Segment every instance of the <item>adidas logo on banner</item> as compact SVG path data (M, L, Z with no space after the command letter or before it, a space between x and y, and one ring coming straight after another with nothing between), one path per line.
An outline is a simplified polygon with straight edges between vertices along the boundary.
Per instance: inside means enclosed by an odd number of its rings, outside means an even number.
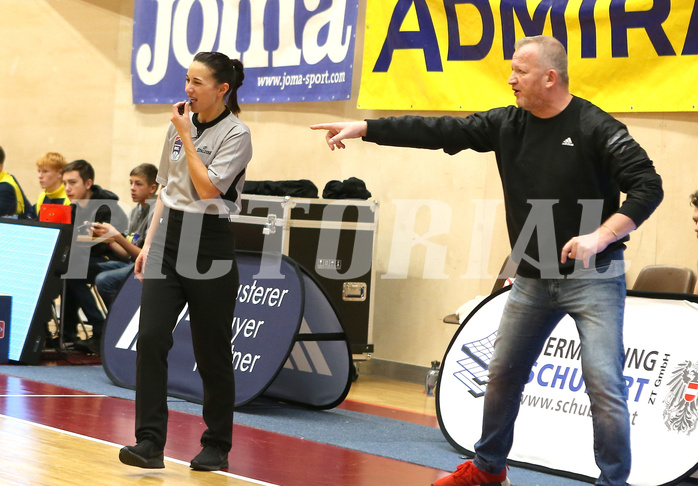
M563 146L568 146L573 147L574 145L570 137L567 137L562 143Z

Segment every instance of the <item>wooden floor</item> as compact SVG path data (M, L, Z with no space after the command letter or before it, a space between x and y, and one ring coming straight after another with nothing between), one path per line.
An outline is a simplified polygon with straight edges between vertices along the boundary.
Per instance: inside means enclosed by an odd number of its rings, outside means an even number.
M119 447L133 442L133 405L131 401L86 393L0 374L0 485L45 485L49 486L98 484L103 485L241 485L266 484L290 486L428 485L445 472L351 450L235 424L235 440L228 470L214 473L196 472L189 469L189 460L199 452L197 441L204 427L200 416L170 411L169 436L165 452L167 468L159 470L145 470L122 465L117 459ZM437 427L434 399L425 395L422 386L362 375L355 384L341 408L379 415Z
M236 485L265 484L221 473L208 474L192 471L186 462L169 459L166 470L146 472L120 467L115 464L115 455L118 445L22 420L0 416L0 445L6 453L7 466L3 468L1 484L54 485L78 485L95 484L126 485L141 484Z

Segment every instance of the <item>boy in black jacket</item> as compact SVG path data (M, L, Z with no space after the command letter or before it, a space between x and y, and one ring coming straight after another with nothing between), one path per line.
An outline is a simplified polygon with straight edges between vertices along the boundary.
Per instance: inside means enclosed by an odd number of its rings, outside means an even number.
M99 343L101 339L102 329L105 319L89 286L94 280L97 270L96 264L113 258L107 243L94 244L90 249L87 275L83 278L69 278L66 283L66 300L64 304L63 323L64 342L76 342L77 348L99 354ZM92 223L110 223L119 228L125 228L129 220L117 203L118 196L94 183L95 174L92 165L81 158L68 164L61 170L66 193L71 201L74 226L84 227L83 233L88 236ZM78 309L81 308L93 330L93 336L89 343L76 341L77 337ZM72 251L71 256L78 254Z

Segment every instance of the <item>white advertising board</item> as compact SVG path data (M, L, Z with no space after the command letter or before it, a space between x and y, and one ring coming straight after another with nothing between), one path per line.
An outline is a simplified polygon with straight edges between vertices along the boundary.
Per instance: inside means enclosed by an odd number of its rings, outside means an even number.
M628 392L633 460L629 482L634 486L654 486L670 484L693 473L698 466L698 312L698 303L687 300L628 296L625 309L624 340L626 351L625 374ZM592 421L581 369L579 337L573 320L568 316L561 321L548 340L532 371L522 397L520 411L516 424L513 447L509 457L510 462L580 478L597 478L599 471L594 461ZM444 358L437 391L437 413L442 430L449 441L462 452L472 453L481 432L484 393L487 385L487 369L503 308L510 292L506 288L484 300L468 317L454 337Z

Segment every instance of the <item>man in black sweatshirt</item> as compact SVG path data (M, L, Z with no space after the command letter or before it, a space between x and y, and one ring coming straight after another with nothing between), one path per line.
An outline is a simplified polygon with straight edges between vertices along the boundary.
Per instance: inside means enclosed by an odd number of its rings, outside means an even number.
M64 304L63 319L64 342L75 342L78 349L100 354L100 343L105 317L101 311L89 286L93 281L99 269L95 263L107 261L114 256L107 243L99 243L90 247L86 276L79 278L66 279L66 300ZM86 236L91 234L91 223L110 223L119 228L126 228L128 221L126 214L117 204L118 196L112 192L104 189L94 183L95 173L91 163L81 159L68 164L61 170L66 193L72 203L73 223L77 228L84 227L81 231L74 231L74 234L82 233ZM79 320L78 309L81 308L89 324L92 325L93 335L89 340L77 341L77 324ZM82 253L72 251L71 258ZM76 263L71 261L71 266Z
M476 457L460 466L456 472L433 483L437 486L510 485L506 472L506 460L513 442L513 432L523 388L547 338L565 314L573 315L580 333L582 364L593 417L595 457L601 473L596 486L626 486L631 464L629 415L627 406L622 331L625 294L623 251L629 234L650 216L663 198L662 182L647 154L631 136L624 125L594 105L569 93L566 51L560 42L549 36L526 37L517 42L509 81L518 105L490 110L463 118L451 117L427 118L411 116L357 122L321 124L310 128L326 130L329 148L345 148L343 139L363 137L365 141L386 145L443 150L451 155L465 149L495 153L504 191L507 226L517 274L500 322L485 393L482 436L475 446ZM620 191L628 195L621 206Z

